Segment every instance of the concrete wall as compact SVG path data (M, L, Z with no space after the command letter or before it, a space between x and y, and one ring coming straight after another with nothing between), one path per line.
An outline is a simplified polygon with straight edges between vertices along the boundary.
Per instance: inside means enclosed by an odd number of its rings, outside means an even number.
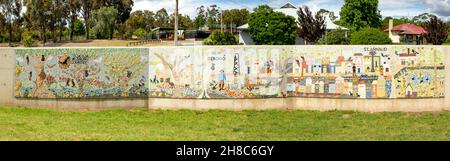
M11 48L0 48L0 106L13 106L40 107L53 109L74 110L92 110L116 108L132 108L147 107L150 109L190 109L199 110L214 109L237 110L263 110L267 109L310 110L319 110L323 111L336 109L341 110L345 110L371 112L397 111L414 112L450 110L450 98L447 94L450 92L450 70L445 69L445 97L433 98L407 99L352 99L340 98L336 99L330 98L308 98L296 97L278 98L256 99L184 99L162 98L142 98L138 99L128 98L102 99L40 99L34 99L16 98L14 95L15 80L14 76L15 70L15 61L14 50ZM450 47L442 47L446 54L450 53ZM445 64L450 64L450 56L445 56Z

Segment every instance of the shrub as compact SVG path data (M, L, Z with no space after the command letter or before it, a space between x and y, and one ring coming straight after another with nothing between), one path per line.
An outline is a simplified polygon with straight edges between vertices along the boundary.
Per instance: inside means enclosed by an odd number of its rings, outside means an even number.
M137 36L137 37L141 38L145 36L147 34L145 30L141 28L136 29L133 33L133 35Z
M389 38L388 34L373 28L365 28L353 33L351 37L351 44L360 45L367 44L365 45L378 44L392 44L392 40Z
M319 41L319 44L337 45L345 45L350 44L350 40L349 37L350 37L349 33L347 33L347 38L345 33L349 31L347 31L340 29L336 29L338 30L332 30L326 33L324 37Z
M30 32L26 31L22 33L22 44L26 47L32 47L37 46L37 42L34 39L36 33L34 32Z
M225 33L219 32L213 32L209 37L204 40L204 45L236 45L238 44L238 40L232 33L228 32L223 32Z

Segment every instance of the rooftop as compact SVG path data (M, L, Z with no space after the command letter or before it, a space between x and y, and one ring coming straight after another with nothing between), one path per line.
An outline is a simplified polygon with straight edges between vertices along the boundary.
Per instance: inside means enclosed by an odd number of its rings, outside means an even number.
M427 32L423 27L408 23L404 24L403 24L395 26L392 29L392 31L399 31L401 35L402 34L410 34L417 35L426 34ZM389 32L389 29L385 29L384 32Z

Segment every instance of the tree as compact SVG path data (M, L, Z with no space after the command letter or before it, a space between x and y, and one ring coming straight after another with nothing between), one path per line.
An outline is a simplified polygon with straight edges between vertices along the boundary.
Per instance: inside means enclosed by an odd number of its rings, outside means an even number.
M181 29L189 29L194 27L193 22L188 15L184 16L180 14L178 16L178 24ZM174 26L175 24L175 14L173 14L170 16L170 20L169 22L170 26Z
M98 9L104 6L104 2L100 0L80 0L81 7L81 11L80 9L83 18L85 22L86 34L86 39L89 39L90 34L91 22L90 20L91 14L93 11Z
M131 31L132 32L137 29L140 28L144 29L145 31L149 31L152 29L155 22L154 13L150 11L146 10L142 11L143 10L137 10L139 11L132 12L129 19L125 22L127 31Z
M5 21L4 25L7 26L9 35L9 45L11 45L13 37L13 24L18 20L20 20L21 16L22 4L22 0L4 0L0 1L0 11Z
M381 25L381 15L379 10L378 9L378 0L345 0L344 4L341 9L340 14L340 25L342 25L350 29L354 30L358 30L362 28L370 27L375 28L379 28Z
M139 28L137 29L133 32L133 36L134 35L140 38L144 37L147 33L143 28Z
M155 19L156 19L155 23L155 27L169 27L169 16L165 8L163 8L161 9L156 12Z
M393 26L395 26L407 23L416 24L417 24L416 21L406 18L398 18L388 17L390 16L383 18L382 24L380 28L380 29L385 30L383 29L388 29L389 27L389 20L393 19Z
M351 44L356 45L363 45L388 44L392 44L392 40L389 38L388 34L381 31L377 29L373 28L365 28L351 34Z
M305 7L300 7L298 11L297 10L298 18L298 24L299 26L298 31L298 35L303 38L307 41L313 43L317 42L325 33L326 29L325 18L322 14L318 12L313 17L312 13L307 6L303 6Z
M84 35L85 33L85 27L82 21L78 19L75 19L74 24L73 31L71 31L71 34L78 35Z
M75 29L75 23L77 19L78 15L78 13L81 9L81 1L79 0L70 0L68 1L69 9L69 13L70 30L70 39L72 42Z
M274 12L268 5L263 5L256 8L254 12L250 14L249 21L249 31L250 35L254 42L258 45L290 45L295 44L296 32L297 26L294 18L290 16L287 16L280 12Z
M206 15L204 6L201 6L197 8L197 16L194 20L193 24L194 28L199 29L199 28L204 26L206 23Z
M218 26L220 19L219 15L220 17L219 11L217 7L218 6L213 5L213 6L208 7L206 11L206 25L210 28L219 28L216 26Z
M234 9L230 10L224 10L223 13L223 23L226 24L230 24L230 26L240 26L246 24L248 21L248 17L250 13L249 12L247 9Z
M425 37L429 43L431 43L435 45L440 45L444 43L447 40L449 32L449 28L448 24L447 24L440 19L435 16L432 16L427 22L426 20L425 26L428 32Z
M104 1L99 3L101 3L101 6L109 7L113 7L118 11L118 15L117 22L120 24L122 24L126 22L126 21L130 16L131 11L134 4L133 0L96 0L99 1Z
M98 38L108 38L108 37L112 40L115 29L117 29L118 13L117 9L113 7L103 7L97 10L96 10L92 13L91 22L89 23L93 24L93 30L95 31Z
M319 42L320 44L333 45L345 45L350 44L350 40L346 34L347 31L340 29L337 29L333 30L326 32L325 37L320 40Z
M50 17L52 5L50 0L26 0L25 3L27 10L25 14L27 18L26 19L28 24L34 28L40 30L41 39L45 45L47 38L46 34L48 26L50 26L50 20L49 15Z
M213 32L206 40L205 38L204 45L237 45L238 43L238 39L230 32Z

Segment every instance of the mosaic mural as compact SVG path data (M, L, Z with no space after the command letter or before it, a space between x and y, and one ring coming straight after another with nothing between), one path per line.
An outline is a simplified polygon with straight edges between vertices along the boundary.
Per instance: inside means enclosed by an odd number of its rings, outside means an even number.
M108 97L112 98L123 97L148 97L148 49L114 48L103 49L85 48L78 49L74 48L62 48L60 49L19 49L15 50L16 57L15 86L15 96L29 98L89 98Z
M199 50L192 47L179 47L175 48L153 48L150 50L149 63L149 96L152 97L186 98L198 98L203 91L202 89L203 85L202 76L202 54L195 50Z
M390 46L383 47L345 46L236 46L232 47L197 47L157 48L150 51L149 62L150 60L149 73L150 80L149 95L153 97L188 98L260 98L283 97L309 97L342 98L419 98L444 97L444 77L445 73L443 49L434 47Z
M295 47L291 50L293 55L288 65L292 67L292 71L288 72L287 90L288 96L311 97L355 98L417 98L444 97L444 55L443 50L431 47L416 47L414 48L401 46L379 47L333 47L329 47L313 48L315 47L299 48Z
M16 79L15 96L29 98L62 98L133 97L178 98L211 99L246 98L309 97L329 98L376 99L399 98L427 98L444 97L444 86L445 72L443 48L432 46L281 46L241 46L211 47L157 47L146 49L120 48L98 49L94 48L28 49L16 49Z

